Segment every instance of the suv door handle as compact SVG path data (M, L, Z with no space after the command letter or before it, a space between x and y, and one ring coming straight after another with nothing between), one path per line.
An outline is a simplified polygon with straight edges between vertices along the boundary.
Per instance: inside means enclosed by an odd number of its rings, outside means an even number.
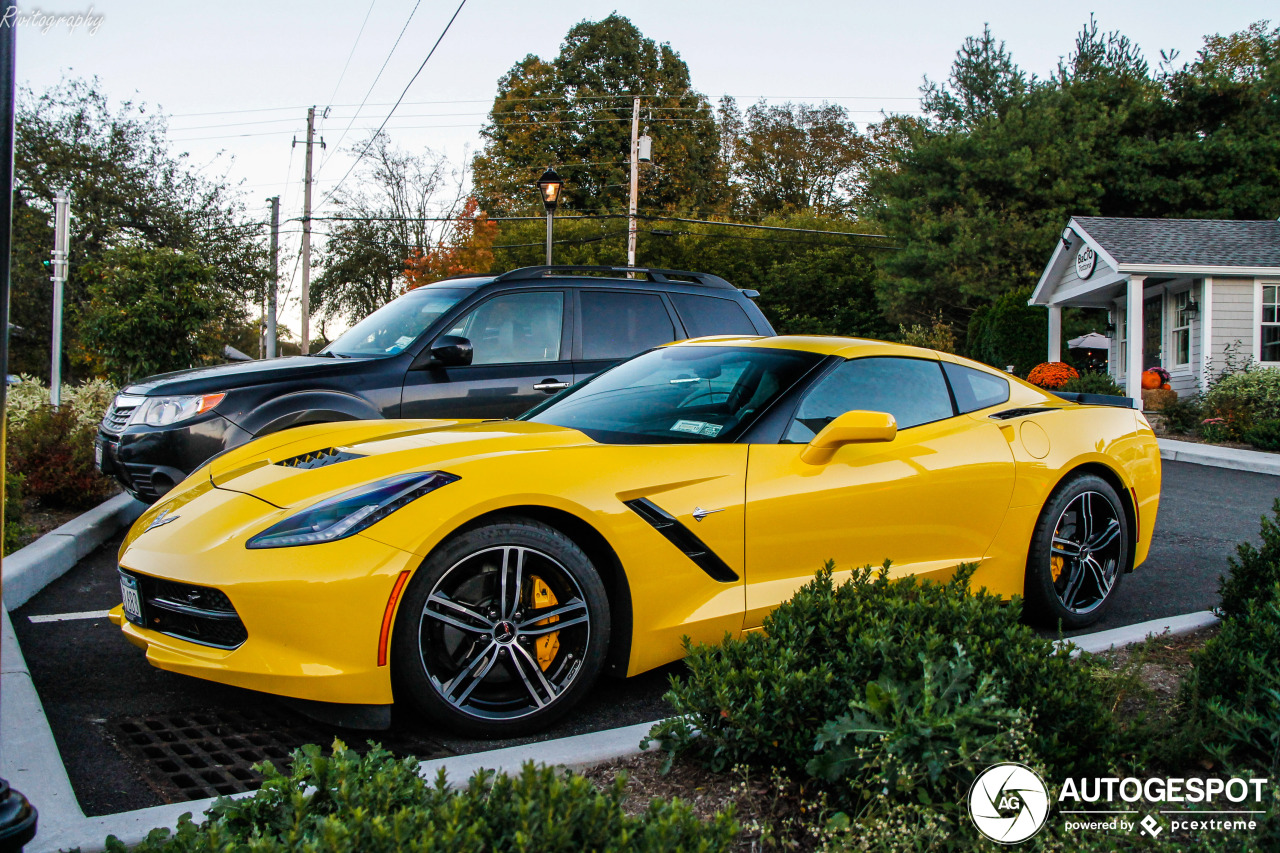
M542 391L548 393L562 390L570 386L570 382L558 381L553 378L548 378L533 386L534 390Z

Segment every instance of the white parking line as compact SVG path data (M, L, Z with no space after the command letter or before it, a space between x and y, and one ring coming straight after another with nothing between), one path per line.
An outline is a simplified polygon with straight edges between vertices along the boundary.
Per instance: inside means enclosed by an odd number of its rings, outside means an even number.
M110 612L106 610L90 611L60 614L40 615L33 615L28 617L31 623L40 623L107 618Z

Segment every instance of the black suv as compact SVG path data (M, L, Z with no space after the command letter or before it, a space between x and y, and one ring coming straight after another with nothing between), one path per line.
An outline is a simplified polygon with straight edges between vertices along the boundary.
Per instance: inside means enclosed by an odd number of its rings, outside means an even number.
M623 359L672 340L719 334L774 335L768 321L748 297L757 295L711 275L673 270L555 266L523 268L495 276L452 278L410 291L362 320L318 354L198 368L154 376L126 388L115 398L100 427L96 449L99 467L140 500L153 502L213 455L262 435L301 425L344 420L388 418L503 418L517 415L551 395Z

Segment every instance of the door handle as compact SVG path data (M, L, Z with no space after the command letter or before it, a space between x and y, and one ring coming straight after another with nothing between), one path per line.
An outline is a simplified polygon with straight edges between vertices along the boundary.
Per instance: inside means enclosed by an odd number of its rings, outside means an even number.
M559 381L553 378L547 378L541 382L533 385L534 390L550 393L568 388L570 384L569 382Z

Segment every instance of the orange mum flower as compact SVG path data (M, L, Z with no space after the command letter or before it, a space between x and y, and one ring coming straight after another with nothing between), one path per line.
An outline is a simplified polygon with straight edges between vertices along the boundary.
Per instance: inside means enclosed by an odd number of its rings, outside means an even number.
M1039 387L1051 390L1059 389L1069 381L1079 376L1078 372L1068 364L1061 362L1040 363L1028 373L1027 381Z

